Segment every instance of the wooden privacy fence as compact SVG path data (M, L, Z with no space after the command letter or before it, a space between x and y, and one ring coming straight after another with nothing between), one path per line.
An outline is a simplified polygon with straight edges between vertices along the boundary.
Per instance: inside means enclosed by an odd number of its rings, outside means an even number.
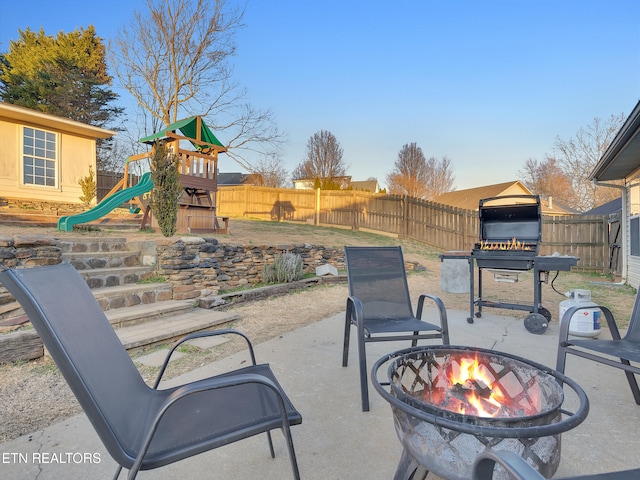
M218 215L233 217L250 217L266 220L304 222L319 225L349 227L355 230L365 229L398 235L400 238L418 241L444 251L455 250L470 250L478 240L479 225L478 212L403 196L374 194L360 191L279 189L251 186L219 186L216 209ZM577 269L606 273L617 273L619 262L612 264L609 240L611 227L608 216L545 216L542 221L542 240L540 247L540 255L571 255L581 258Z
M97 191L97 201L100 202L123 177L123 172L98 172L96 177ZM132 186L137 184L139 180L139 175L130 175L128 185Z

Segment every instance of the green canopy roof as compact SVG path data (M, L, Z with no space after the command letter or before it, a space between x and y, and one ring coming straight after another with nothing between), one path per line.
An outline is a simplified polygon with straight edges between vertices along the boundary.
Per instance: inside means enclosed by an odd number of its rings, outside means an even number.
M141 138L139 142L146 143L153 143L154 141L168 137L168 132L180 131L181 134L191 140L196 149L201 150L207 146L201 145L194 142L197 138L197 131L198 117L192 117L173 123L157 133ZM202 119L200 120L200 141L205 142L210 145L214 145L225 148L223 144L218 140Z

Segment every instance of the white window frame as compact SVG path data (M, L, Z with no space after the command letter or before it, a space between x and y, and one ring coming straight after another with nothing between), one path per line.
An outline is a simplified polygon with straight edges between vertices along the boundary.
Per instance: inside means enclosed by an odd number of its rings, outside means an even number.
M23 125L21 132L21 181L22 185L32 187L58 189L59 147L59 137L58 133L35 127ZM38 183L40 178L42 181ZM31 130L32 135L29 134Z

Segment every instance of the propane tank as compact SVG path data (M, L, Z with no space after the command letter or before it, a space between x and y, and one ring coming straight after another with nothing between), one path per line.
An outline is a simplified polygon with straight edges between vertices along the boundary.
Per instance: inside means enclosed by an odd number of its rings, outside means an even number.
M600 317L602 312L597 308L588 308L574 313L570 321L568 334L581 337L597 337L601 331ZM564 295L570 298L559 303L559 318L561 319L568 309L575 306L582 307L589 307L598 305L591 301L591 291L582 289L572 289Z

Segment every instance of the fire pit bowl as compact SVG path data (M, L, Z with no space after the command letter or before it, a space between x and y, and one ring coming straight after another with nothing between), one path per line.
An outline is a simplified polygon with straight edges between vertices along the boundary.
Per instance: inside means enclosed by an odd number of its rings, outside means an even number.
M577 426L586 418L589 408L587 396L580 386L564 375L545 366L511 354L473 347L440 345L414 347L391 353L379 359L373 367L371 377L374 387L383 398L391 404L396 432L404 449L394 480L424 479L430 471L447 480L465 480L471 478L473 461L479 453L488 449L512 451L521 456L546 478L550 478L556 471L560 461L561 433ZM576 393L580 404L574 414L561 409L565 399L563 383ZM388 363L388 382L380 383L377 373L381 366ZM509 479L507 472L496 471L495 479Z

